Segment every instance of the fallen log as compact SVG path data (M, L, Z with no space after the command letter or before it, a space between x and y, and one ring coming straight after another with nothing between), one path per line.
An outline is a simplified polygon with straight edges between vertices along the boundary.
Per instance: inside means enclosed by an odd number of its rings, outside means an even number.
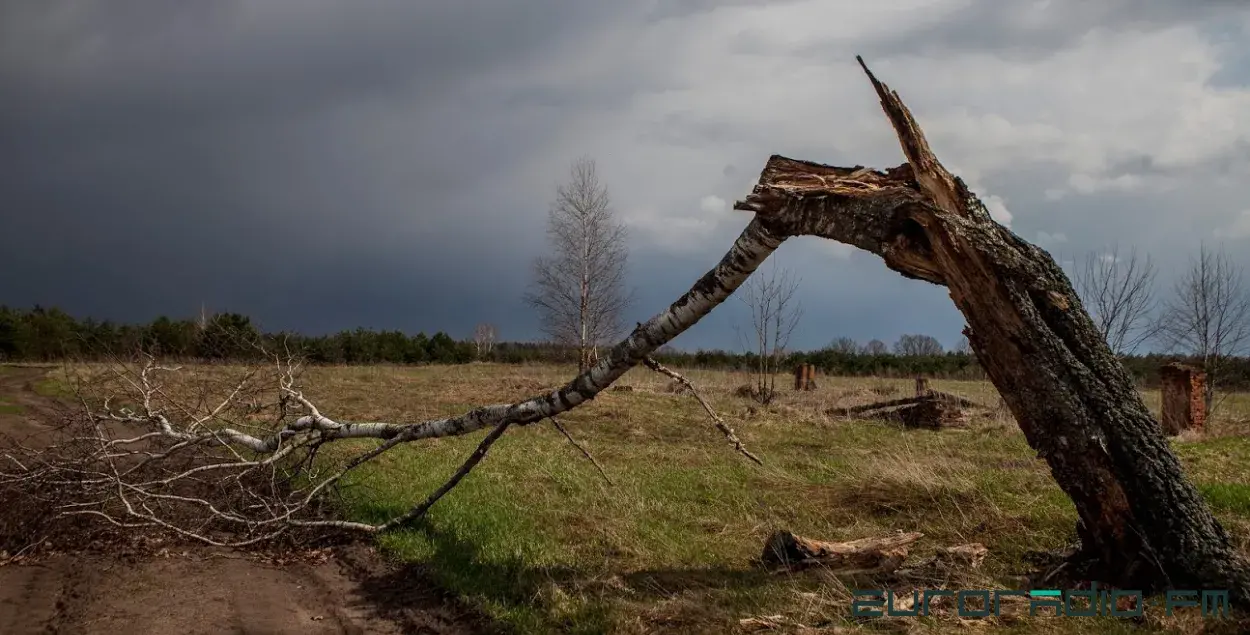
M939 399L930 399L895 409L886 414L885 418L901 423L904 427L936 430L946 428L965 427L968 423L968 417L958 406Z
M967 426L968 418L960 408L961 403L976 405L967 400L943 393L931 393L923 396L903 398L846 408L829 409L825 412L832 416L845 416L855 414L898 422L909 428L936 429Z
M863 413L906 405L915 404L931 401L942 401L963 407L974 408L986 408L981 405L953 394L935 391L931 391L925 395L902 398L851 407L833 408L826 410L826 414L833 416L844 416Z
M817 565L835 573L861 574L888 573L898 568L908 556L908 546L924 536L920 533L904 533L892 536L868 538L846 542L826 542L798 536L788 531L774 532L765 543L761 561L766 567L793 570Z

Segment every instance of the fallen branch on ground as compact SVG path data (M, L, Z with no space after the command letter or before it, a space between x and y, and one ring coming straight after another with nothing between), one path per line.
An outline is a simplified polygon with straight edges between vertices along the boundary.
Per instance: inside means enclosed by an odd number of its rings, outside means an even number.
M938 400L966 407L985 408L983 406L952 394L935 391L931 391L925 395L895 399L850 407L828 409L825 413L831 416L843 416L868 412L906 405Z
M840 543L822 541L798 536L788 531L777 531L766 540L760 563L768 567L792 570L818 565L835 573L880 574L892 572L900 566L908 555L908 546L923 537L922 533L903 533L892 536L868 538Z
M555 417L551 417L551 421L558 431L596 467L601 475L609 485L615 485L603 467L582 445L578 443Z
M721 418L688 379L676 372L662 365L650 357L645 357L643 362L650 369L667 376L683 385L697 400L712 419L714 424L733 445L736 450L757 464L763 466L763 462L756 456L746 449L731 427Z

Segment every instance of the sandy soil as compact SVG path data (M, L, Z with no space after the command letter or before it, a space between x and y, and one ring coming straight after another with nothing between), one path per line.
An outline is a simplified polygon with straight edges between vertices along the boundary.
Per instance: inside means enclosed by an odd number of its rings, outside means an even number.
M23 558L0 566L0 635L22 635L28 633L194 635L241 634L296 635L432 633L447 634L491 632L498 630L430 585L417 567L399 567L383 560L368 543L354 543L312 552L279 564L272 554L215 549L194 545L173 545L143 550L74 551L68 545L58 545L55 553ZM51 404L32 390L32 383L43 376L43 369L0 368L0 395L23 408L21 414L0 414L0 431L33 446L50 431ZM0 510L0 530L4 530L5 512Z

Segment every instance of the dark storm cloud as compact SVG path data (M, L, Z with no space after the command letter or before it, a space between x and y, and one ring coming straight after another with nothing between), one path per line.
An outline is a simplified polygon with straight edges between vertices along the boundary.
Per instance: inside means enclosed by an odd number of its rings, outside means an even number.
M1248 9L1244 0L1101 0L1094 2L1083 0L1050 0L1042 2L1020 2L1004 0L974 0L951 14L939 16L923 27L878 38L862 47L869 55L920 55L956 52L991 52L1001 58L1035 58L1069 46L1095 29L1112 29L1117 31L1152 30L1182 24L1192 24Z
M0 280L0 302L54 304L79 312L139 321L161 313L190 313L204 299L211 307L252 313L277 328L341 328L365 324L446 328L486 309L500 294L516 295L516 279L507 274L542 231L516 231L533 223L516 209L534 206L482 181L515 163L561 120L559 112L520 97L501 109L489 87L474 80L542 55L567 37L610 17L616 4L563 0L517 3L484 1L388 2L177 3L130 0L68 3L5 3L0 14L0 82L6 99L0 107L0 206L0 244L5 270L23 272ZM500 245L480 256L483 240Z
M665 20L683 18L720 9L773 6L784 4L790 4L798 0L662 0L653 4L644 15L644 19L649 22L659 22Z

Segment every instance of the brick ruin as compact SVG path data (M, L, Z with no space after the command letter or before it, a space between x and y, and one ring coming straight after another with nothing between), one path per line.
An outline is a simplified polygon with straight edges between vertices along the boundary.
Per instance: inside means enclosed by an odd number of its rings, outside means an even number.
M1163 365L1160 370L1162 400L1161 423L1164 432L1169 436L1174 436L1186 430L1201 430L1205 424L1206 414L1205 389L1205 374L1198 369L1178 363Z
M808 391L815 390L816 386L815 381L815 367L810 364L798 364L794 370L794 389L797 391Z

